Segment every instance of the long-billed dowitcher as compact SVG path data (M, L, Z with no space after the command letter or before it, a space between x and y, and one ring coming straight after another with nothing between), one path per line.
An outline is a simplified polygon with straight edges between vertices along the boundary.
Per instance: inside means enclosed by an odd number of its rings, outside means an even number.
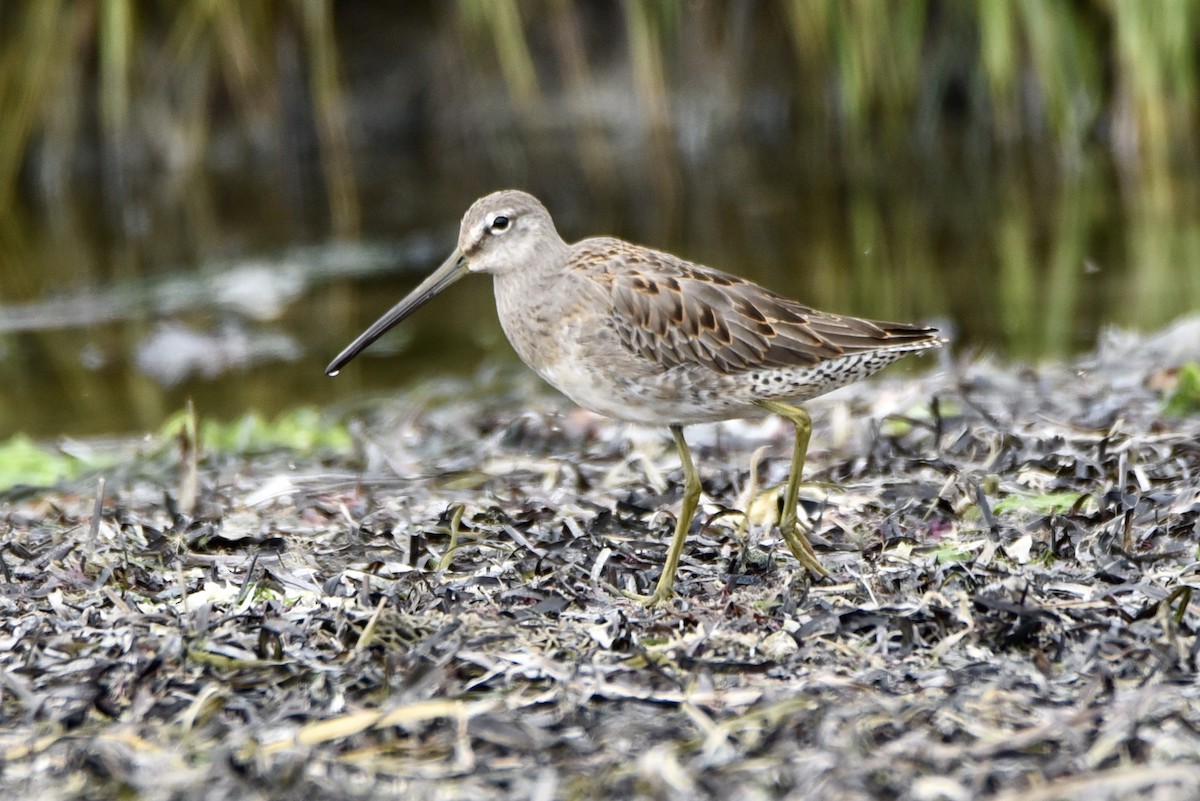
M462 219L457 248L427 279L365 331L329 364L325 372L333 376L366 347L462 276L472 272L492 274L500 324L521 359L558 390L588 410L625 421L670 427L682 462L685 493L664 567L651 596L632 596L648 605L667 600L702 488L682 431L685 425L776 413L794 423L796 435L780 530L796 560L817 575L827 574L798 525L796 508L799 484L811 431L810 416L798 403L870 375L906 354L940 345L944 340L930 327L868 320L816 311L746 280L614 238L589 238L570 245L562 240L545 206L526 192L506 190L477 199Z

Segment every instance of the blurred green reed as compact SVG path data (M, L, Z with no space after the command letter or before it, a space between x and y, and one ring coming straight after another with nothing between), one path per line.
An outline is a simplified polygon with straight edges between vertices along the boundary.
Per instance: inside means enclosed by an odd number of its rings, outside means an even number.
M956 114L993 144L1038 143L1054 151L1065 169L1073 169L1083 148L1103 140L1127 177L1164 176L1175 159L1195 159L1193 144L1200 112L1196 90L1197 65L1200 61L1200 0L1108 0L1104 2L1047 2L1043 0L782 0L778 3L625 0L618 6L624 22L624 41L570 56L582 65L620 46L629 64L633 87L648 129L671 128L671 90L686 80L685 44L701 41L717 45L703 55L711 61L734 60L743 75L780 25L786 34L791 64L773 63L774 74L805 114L858 146L877 136L936 128L938 115ZM562 16L589 17L589 5L568 0L456 0L457 22L475 31L485 31L512 105L526 114L539 102L539 69L533 54L547 27L560 23ZM486 69L489 54L475 49L465 64ZM742 18L756 36L751 41L734 37ZM953 92L962 93L962 109L948 109Z
M566 0L459 0L432 6L463 45L454 63L484 93L500 88L514 118L527 128L544 127L547 89L587 94L598 63L623 58L644 131L663 138L681 126L672 95L694 72L707 80L725 80L724 97L735 105L753 76L765 76L784 91L802 118L843 160L868 155L884 138L922 138L959 122L987 145L1035 144L1053 152L1064 173L1076 168L1083 149L1098 142L1108 149L1126 182L1159 181L1181 160L1193 162L1200 107L1195 80L1200 56L1200 0L1106 0L1102 2L1048 2L1044 0L780 0L776 3L655 0L626 0L611 7ZM230 112L245 143L264 153L275 151L293 119L280 112L291 83L304 82L319 147L333 231L354 234L359 216L343 106L343 81L335 23L342 8L330 0L180 0L6 0L0 19L0 217L10 210L25 168L36 157L41 192L69 191L73 166L97 129L107 191L119 199L128 175L151 158L184 175L202 165L217 115ZM604 113L588 100L569 108L590 181L611 181L611 142L596 134ZM590 26L598 19L612 28L597 35ZM667 192L673 177L655 181Z
M179 3L144 0L8 0L0 4L0 226L13 212L23 180L53 204L71 191L74 167L90 160L92 148L99 152L107 198L119 204L131 178L151 164L168 176L186 176L204 167L217 114L232 115L243 143L260 154L278 156L291 119L282 110L292 84L306 81L334 233L347 236L357 232L359 212L346 139L342 84L331 0L187 0ZM36 177L23 175L36 158ZM303 64L292 64L291 52L298 52Z

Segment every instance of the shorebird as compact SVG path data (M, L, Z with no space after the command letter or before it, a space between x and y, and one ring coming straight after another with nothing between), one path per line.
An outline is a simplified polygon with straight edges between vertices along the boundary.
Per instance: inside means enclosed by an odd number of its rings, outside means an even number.
M649 606L670 598L678 564L701 493L701 483L683 433L684 425L776 414L795 424L795 441L779 530L794 557L813 574L828 575L797 523L797 496L811 431L810 415L798 403L868 376L905 355L942 345L938 331L927 326L867 320L815 310L742 278L689 262L670 254L609 237L588 238L569 245L559 235L548 211L533 195L508 189L478 199L463 216L456 249L430 276L346 347L325 369L331 377L369 345L464 275L481 272L492 275L498 315L504 332L520 358L550 384L583 408L623 421L669 427L681 460L684 480L683 502L663 569L652 595L625 594Z

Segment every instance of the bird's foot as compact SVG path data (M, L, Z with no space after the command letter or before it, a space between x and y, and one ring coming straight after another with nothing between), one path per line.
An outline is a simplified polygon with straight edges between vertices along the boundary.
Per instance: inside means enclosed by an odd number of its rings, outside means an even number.
M639 603L647 608L655 606L662 602L670 599L672 595L672 591L670 587L665 588L659 587L651 595L644 595L624 590L619 590L620 594L629 599Z
M655 607L662 602L671 600L671 596L674 595L670 584L663 586L659 581L659 585L654 587L654 593L647 595L641 595L640 592L632 592L618 588L610 584L608 586L631 601L635 601L639 603L644 607Z
M780 525L780 531L791 552L800 564L816 577L829 577L829 572L819 561L811 544L794 518L785 518Z

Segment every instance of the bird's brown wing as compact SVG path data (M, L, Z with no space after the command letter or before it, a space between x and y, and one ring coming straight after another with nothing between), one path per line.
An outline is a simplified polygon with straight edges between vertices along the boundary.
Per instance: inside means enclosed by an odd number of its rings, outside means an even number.
M579 242L576 263L589 265L585 272L598 283L611 302L611 320L620 341L633 352L666 368L695 363L726 374L763 368L806 367L853 353L893 349L916 350L940 342L937 331L928 327L876 321L821 312L781 296L744 279L690 263L667 254L612 239Z

